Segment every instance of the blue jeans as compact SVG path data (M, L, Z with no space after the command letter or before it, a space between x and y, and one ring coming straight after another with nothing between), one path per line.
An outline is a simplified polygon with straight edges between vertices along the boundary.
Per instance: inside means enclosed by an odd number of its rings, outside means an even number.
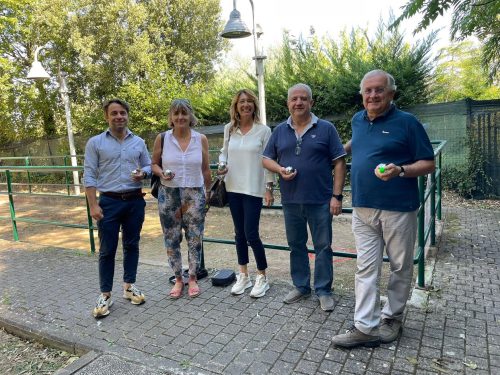
M252 248L256 262L258 271L263 271L267 269L267 262L264 247L260 238L259 231L259 225L262 206L262 198L257 197L245 194L235 193L228 192L228 197L229 205L234 225L237 256L239 265L245 265L249 264L248 245Z
M126 283L135 283L136 278L139 254L139 246L140 234L145 215L145 202L143 198L128 200L117 199L101 195L99 198L99 204L103 212L104 217L97 222L98 228L100 246L99 255L99 271L100 289L102 293L108 292L112 292L115 264L115 257L117 249L120 227L122 231L123 259L124 276L122 280Z
M303 294L308 294L311 292L310 281L310 267L307 246L308 237L307 226L309 226L315 251L314 280L314 288L315 292L318 296L325 295L331 295L331 290L333 278L333 254L331 246L332 240L332 216L330 213L329 203L324 204L283 204L283 208L287 239L290 250L290 270L293 283L296 288Z

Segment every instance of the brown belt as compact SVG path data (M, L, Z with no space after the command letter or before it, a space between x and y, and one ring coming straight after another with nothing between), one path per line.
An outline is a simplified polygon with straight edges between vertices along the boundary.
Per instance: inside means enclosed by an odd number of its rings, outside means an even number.
M118 192L100 192L100 195L116 199L125 200L132 200L141 198L145 196L145 192L143 194L141 189L137 189L132 191L120 193Z

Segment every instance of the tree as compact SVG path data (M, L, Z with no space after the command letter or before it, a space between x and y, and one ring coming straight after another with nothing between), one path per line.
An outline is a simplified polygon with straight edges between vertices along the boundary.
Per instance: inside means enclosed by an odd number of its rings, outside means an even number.
M215 73L214 65L228 42L218 36L221 27L219 0L0 0L0 86L1 92L0 119L12 128L0 137L0 141L26 138L50 137L65 133L63 107L58 96L57 78L41 83L28 82L25 78L32 61L36 46L47 46L38 56L51 77L57 77L59 73L66 73L75 133L91 134L102 129L103 124L100 106L104 99L120 95L130 102L134 110L131 115L135 131L140 133L163 130L166 122L166 110L171 99L177 96L188 97L191 88L209 84Z
M305 38L293 39L285 32L282 47L272 53L268 63L266 77L268 116L271 120L279 121L288 116L286 104L287 89L295 83L304 82L311 86L315 100L314 111L317 116L326 116L334 114L347 114L348 116L361 108L361 97L359 93L359 84L364 74L373 69L383 69L394 75L398 88L396 101L399 106L407 106L427 102L429 97L428 85L431 79L432 62L429 57L431 47L435 39L434 33L422 41L417 41L412 45L404 42L404 36L396 29L388 33L386 23L380 21L378 29L372 37L365 30L358 28L348 33L343 31L337 39L329 38L319 38L315 35Z
M500 1L496 0L431 0L427 1L419 0L410 0L403 8L403 12L394 22L390 27L396 27L404 20L413 17L414 15L422 13L422 17L415 31L415 33L427 28L438 16L442 16L445 11L452 9L451 39L456 41L460 41L472 35L476 36L484 45L482 52L482 60L484 65L488 71L490 80L498 80L500 61Z
M435 79L432 86L432 102L443 102L454 101L469 98L477 100L481 100L496 99L500 97L500 87L492 85L488 82L486 71L481 64L481 48L476 46L472 41L463 41L455 44L449 47L442 49L438 59L438 63L435 73Z

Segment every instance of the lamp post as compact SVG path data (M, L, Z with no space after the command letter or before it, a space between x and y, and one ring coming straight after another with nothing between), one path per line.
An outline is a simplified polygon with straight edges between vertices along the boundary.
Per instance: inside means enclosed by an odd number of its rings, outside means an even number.
M69 145L71 160L71 164L73 167L77 167L76 148L75 148L72 124L70 106L66 81L66 80L64 75L59 68L58 75L59 89L60 95L64 105ZM50 75L46 71L38 60L38 54L43 47L44 46L35 48L34 60L27 76L28 79L37 80L43 80L50 79ZM75 192L76 195L80 195L79 174L75 169L73 172L73 180Z
M259 104L261 115L261 120L263 124L267 124L266 117L265 93L264 78L264 60L267 57L258 51L257 44L258 39L263 33L258 27L256 31L255 20L254 5L252 0L249 0L252 11L252 33L241 19L241 14L236 8L236 0L233 0L233 9L230 14L230 18L221 34L221 37L232 39L248 37L253 34L254 48L254 57L256 68L256 74L258 86Z

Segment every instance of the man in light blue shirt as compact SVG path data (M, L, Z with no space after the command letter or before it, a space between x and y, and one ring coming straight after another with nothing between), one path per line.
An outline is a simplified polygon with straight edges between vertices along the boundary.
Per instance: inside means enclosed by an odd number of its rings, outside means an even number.
M139 254L140 233L145 215L145 204L142 191L142 180L151 175L151 160L144 140L131 132L128 127L129 104L120 99L112 99L103 104L104 115L109 127L106 131L90 139L85 147L84 182L91 217L97 221L100 245L99 256L99 275L101 292L93 312L95 319L109 315L112 303L111 294L113 283L115 260L120 228L122 232L124 283L123 297L138 305L145 302L144 294L135 286ZM97 191L99 191L99 200L97 200Z

